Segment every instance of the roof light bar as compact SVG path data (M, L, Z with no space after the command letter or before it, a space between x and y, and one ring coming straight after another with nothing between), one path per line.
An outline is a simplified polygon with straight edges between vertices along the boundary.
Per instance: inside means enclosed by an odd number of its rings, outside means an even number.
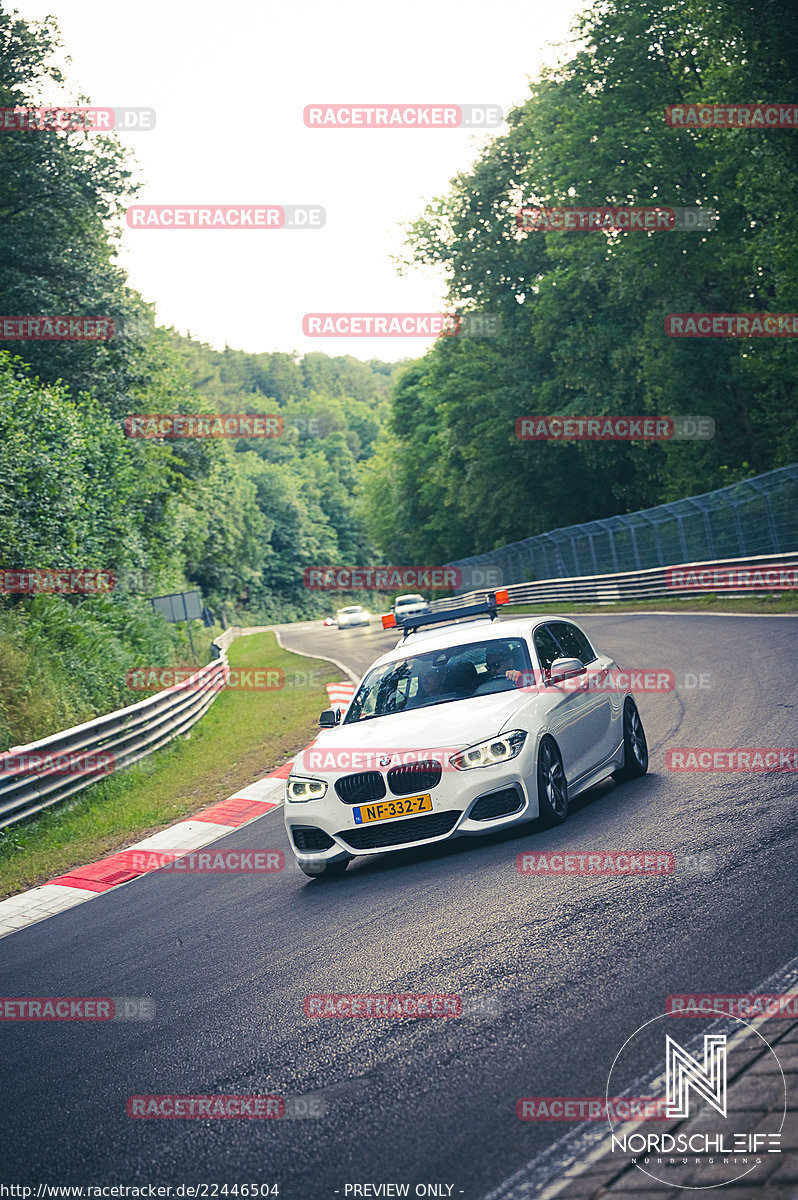
M402 629L404 637L420 628L430 625L458 620L462 618L489 615L492 620L497 618L497 606L510 602L506 588L493 593L486 593L483 601L431 613L405 617L397 621L391 613L383 617L383 628L397 627ZM390 619L390 624L385 623Z

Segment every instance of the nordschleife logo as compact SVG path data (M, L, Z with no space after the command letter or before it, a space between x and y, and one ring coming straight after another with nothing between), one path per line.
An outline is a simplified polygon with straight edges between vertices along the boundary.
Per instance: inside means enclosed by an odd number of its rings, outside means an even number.
M771 1155L781 1154L781 1136L786 1114L786 1084L779 1059L756 1025L714 1008L693 1019L686 1031L682 1021L679 1042L667 1032L673 1014L666 1013L647 1021L631 1034L616 1055L608 1075L606 1092L611 1154L620 1167L633 1166L647 1176L672 1187L694 1190L720 1187L750 1175L751 1185L764 1179L764 1171L773 1169ZM664 1110L660 1118L619 1120L608 1099L627 1096L645 1096ZM754 1089L754 1082L760 1090L765 1082L773 1094L764 1099ZM640 1062L653 1064L641 1078Z
M726 1095L727 1075L727 1036L723 1035L704 1035L704 1062L703 1066L686 1050L670 1036L666 1034L666 1083L667 1099L666 1110L668 1118L687 1118L689 1114L689 1092L691 1088L726 1119L727 1113Z

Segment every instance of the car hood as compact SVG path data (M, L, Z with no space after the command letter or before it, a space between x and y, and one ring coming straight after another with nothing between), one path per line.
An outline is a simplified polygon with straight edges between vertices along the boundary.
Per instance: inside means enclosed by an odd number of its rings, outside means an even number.
M415 750L460 749L484 740L514 726L514 719L519 710L535 698L534 693L520 693L516 690L437 705L404 713L369 719L320 731L311 748L331 751L359 749L389 754ZM305 752L296 759L295 771L301 770Z

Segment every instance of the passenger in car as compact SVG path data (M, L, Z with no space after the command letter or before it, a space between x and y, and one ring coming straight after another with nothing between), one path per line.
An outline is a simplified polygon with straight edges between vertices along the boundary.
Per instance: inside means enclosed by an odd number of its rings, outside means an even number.
M420 663L417 668L417 684L415 693L410 700L407 707L421 707L438 697L444 690L443 672L439 669L430 666L425 663Z

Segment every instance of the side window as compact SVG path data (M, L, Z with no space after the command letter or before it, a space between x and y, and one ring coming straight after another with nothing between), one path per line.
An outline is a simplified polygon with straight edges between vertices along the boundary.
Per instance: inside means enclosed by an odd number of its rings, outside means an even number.
M563 653L548 627L544 625L537 628L534 634L534 645L542 670L546 671L550 670L552 664L555 659L563 657Z
M596 655L586 636L574 625L564 622L553 622L550 627L557 640L562 648L564 657L578 658L585 667L596 660Z

